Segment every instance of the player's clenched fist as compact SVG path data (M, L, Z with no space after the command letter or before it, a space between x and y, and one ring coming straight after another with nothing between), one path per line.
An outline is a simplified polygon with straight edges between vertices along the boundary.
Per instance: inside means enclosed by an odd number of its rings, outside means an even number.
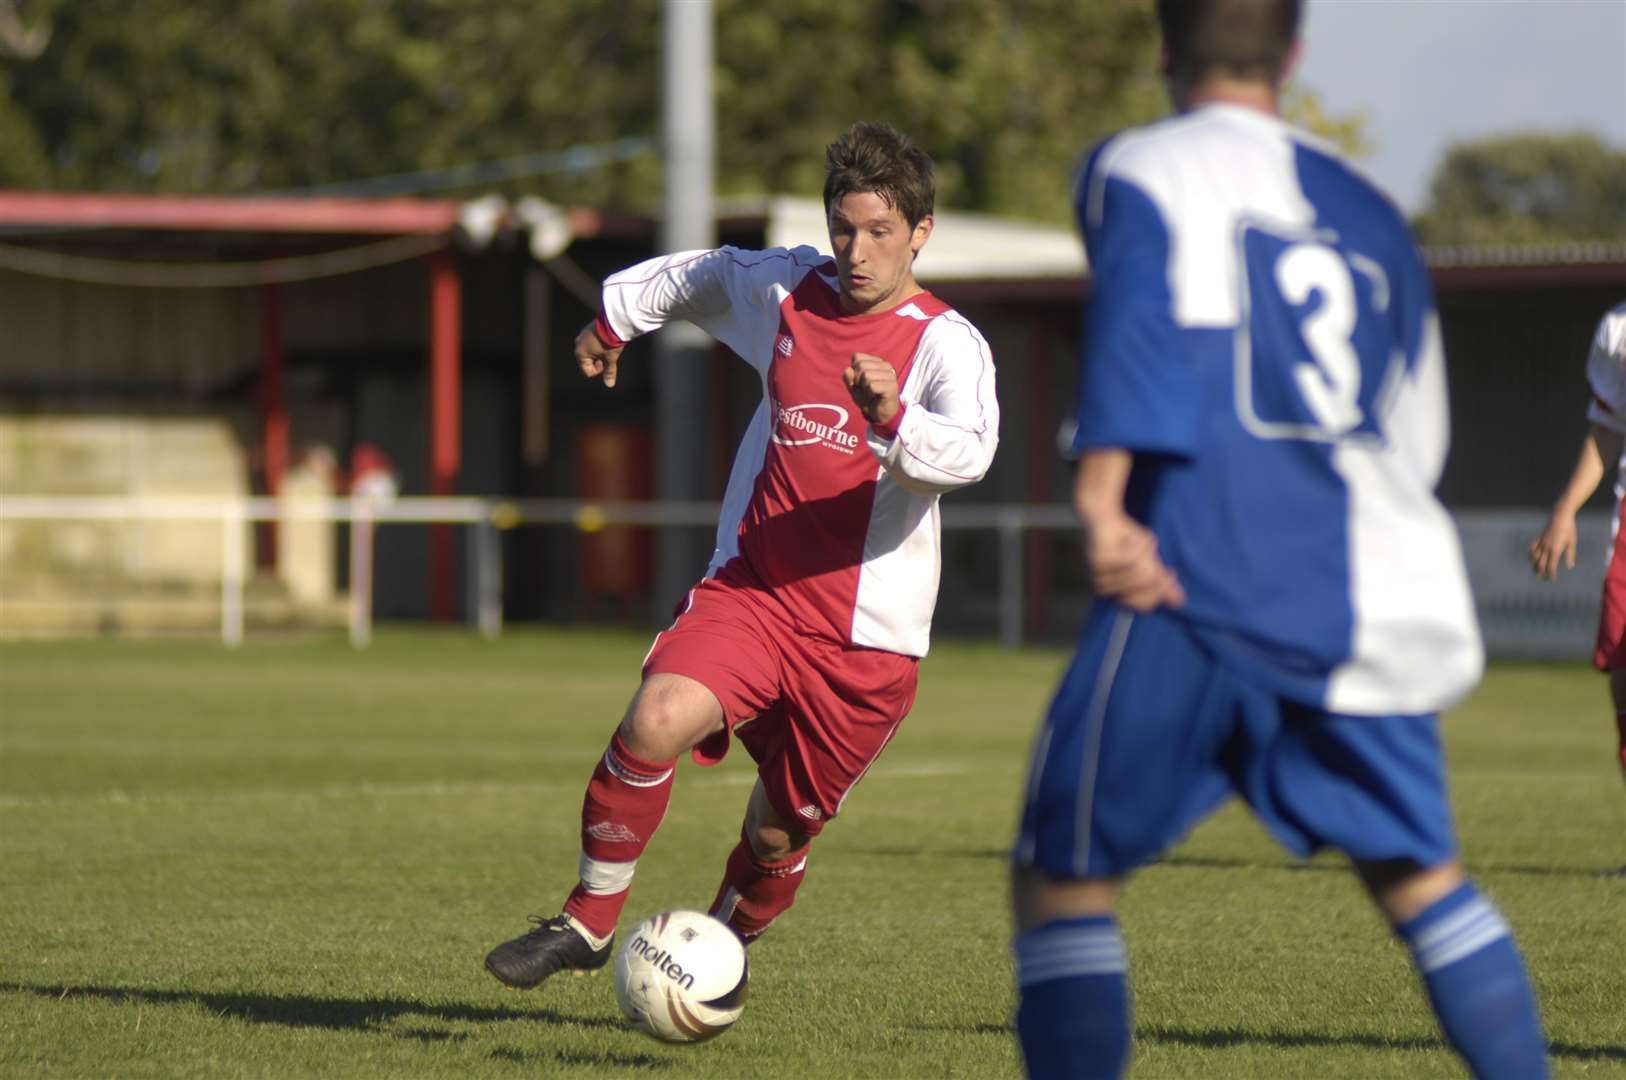
M862 353L855 353L849 368L843 371L844 381L855 404L871 423L885 425L896 416L900 408L899 390L896 373L890 364L880 357Z
M607 346L597 334L594 323L590 322L578 333L574 347L574 355L583 376L589 378L601 377L608 388L615 385L618 361L624 346Z

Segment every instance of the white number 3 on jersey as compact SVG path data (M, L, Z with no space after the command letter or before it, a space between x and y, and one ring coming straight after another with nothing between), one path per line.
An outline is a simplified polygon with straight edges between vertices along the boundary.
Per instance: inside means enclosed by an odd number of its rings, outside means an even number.
M1241 269L1245 302L1238 332L1236 382L1238 412L1245 426L1258 437L1333 441L1371 426L1363 399L1368 399L1387 366L1387 349L1379 349L1366 365L1355 341L1364 302L1369 314L1379 314L1387 305L1387 283L1380 267L1371 260L1339 250L1317 239L1286 239L1250 229ZM1365 292L1357 287L1356 269L1369 281Z
M1321 304L1300 323L1304 339L1315 362L1295 365L1293 375L1306 404L1328 436L1342 435L1358 426L1363 416L1358 400L1361 384L1361 365L1351 341L1356 319L1354 283L1346 263L1329 248L1318 244L1296 243L1285 250L1276 263L1275 276L1283 298L1298 306L1310 300L1313 289L1321 292Z

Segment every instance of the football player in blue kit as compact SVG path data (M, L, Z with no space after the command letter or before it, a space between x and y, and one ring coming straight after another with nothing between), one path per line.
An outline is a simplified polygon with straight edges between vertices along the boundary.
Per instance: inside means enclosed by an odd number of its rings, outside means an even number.
M1092 276L1079 388L1076 499L1096 601L1034 747L1013 871L1019 1042L1032 1077L1118 1077L1127 1065L1131 1036L1125 947L1113 914L1127 874L1161 854L1232 795L1239 795L1280 843L1301 857L1328 845L1342 851L1411 954L1446 1037L1477 1077L1545 1077L1545 1043L1526 971L1502 916L1462 871L1447 798L1437 712L1463 698L1482 674L1482 647L1455 528L1434 494L1449 442L1444 360L1429 280L1401 213L1330 148L1279 119L1277 93L1296 51L1300 0L1158 0L1165 76L1179 115L1108 139L1087 158L1075 195Z

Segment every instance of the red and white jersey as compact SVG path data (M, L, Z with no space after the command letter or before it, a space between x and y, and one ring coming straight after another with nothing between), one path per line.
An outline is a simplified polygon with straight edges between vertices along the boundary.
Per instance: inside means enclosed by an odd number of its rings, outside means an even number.
M1592 398L1588 414L1589 421L1626 436L1626 302L1622 302L1607 313L1599 323L1588 357L1587 376ZM1616 500L1626 494L1626 452L1617 467Z
M983 478L997 446L998 414L991 349L970 322L926 291L881 314L848 315L841 308L833 261L810 247L748 251L725 247L650 259L613 275L605 282L599 327L624 341L680 318L698 325L752 365L761 375L765 395L738 448L728 483L708 577L738 555L805 631L837 641L914 656L925 656L940 574L939 495ZM858 351L885 358L897 372L903 409L888 430L874 429L853 404L842 376Z

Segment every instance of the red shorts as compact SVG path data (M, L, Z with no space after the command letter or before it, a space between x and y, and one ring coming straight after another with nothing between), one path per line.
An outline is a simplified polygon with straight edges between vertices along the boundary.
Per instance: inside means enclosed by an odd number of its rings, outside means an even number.
M697 763L715 765L728 751L731 734L737 736L755 761L769 801L780 814L796 818L808 834L816 835L892 738L914 701L919 659L886 651L846 645L800 632L747 567L737 559L692 590L673 627L658 635L643 666L644 677L663 672L687 676L707 686L722 705L726 727L692 750Z
M1612 553L1604 581L1598 632L1593 660L1594 667L1603 671L1626 668L1626 500L1619 509L1622 516L1617 522Z

